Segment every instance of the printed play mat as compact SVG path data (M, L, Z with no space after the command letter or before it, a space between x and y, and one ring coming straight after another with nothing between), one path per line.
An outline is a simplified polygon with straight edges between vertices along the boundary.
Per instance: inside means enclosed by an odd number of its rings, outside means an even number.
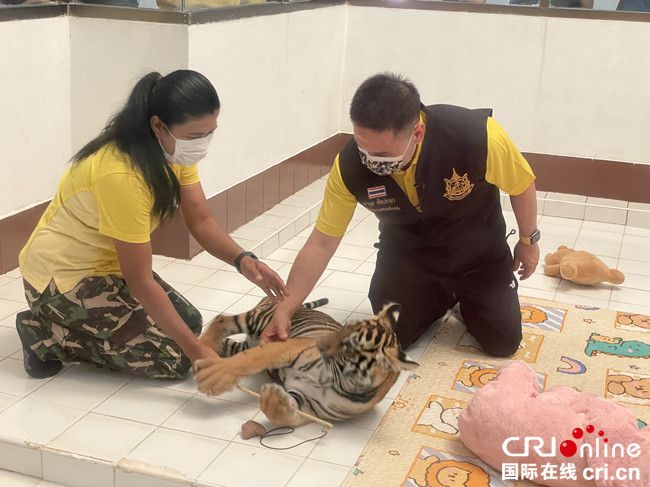
M489 487L534 485L528 481L502 480L502 474L483 463L461 443L458 437L458 415L470 401L474 392L495 378L497 369L507 360L486 356L460 322L453 316L442 324L420 362L421 366L412 372L400 395L390 408L343 485L347 487L362 486L406 486L410 487L443 486ZM587 306L564 304L533 298L521 297L523 339L518 352L513 358L523 360L536 371L542 389L558 385L566 385L582 391L615 400L632 410L640 420L650 424L650 317Z

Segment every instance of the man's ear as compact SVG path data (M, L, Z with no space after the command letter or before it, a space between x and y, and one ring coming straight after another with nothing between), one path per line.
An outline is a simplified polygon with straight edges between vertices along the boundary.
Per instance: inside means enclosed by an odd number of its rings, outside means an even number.
M426 130L425 125L423 122L419 121L418 122L415 127L414 131L414 135L415 143L418 144L424 139L425 132Z

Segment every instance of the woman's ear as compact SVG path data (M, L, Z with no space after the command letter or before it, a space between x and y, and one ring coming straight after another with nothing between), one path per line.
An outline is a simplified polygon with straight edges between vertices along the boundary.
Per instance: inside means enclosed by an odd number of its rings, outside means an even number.
M163 122L157 115L153 115L150 119L150 125L152 130L158 139L162 138L166 130Z

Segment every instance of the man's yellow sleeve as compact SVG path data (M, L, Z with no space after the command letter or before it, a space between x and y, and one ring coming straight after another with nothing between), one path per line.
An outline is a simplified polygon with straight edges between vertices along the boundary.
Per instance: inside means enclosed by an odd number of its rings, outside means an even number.
M353 216L357 202L356 198L351 194L345 185L342 178L339 165L339 157L337 155L329 175L322 204L319 213L315 228L323 234L334 237L342 237L344 234Z
M518 195L525 191L535 179L534 173L526 160L500 124L490 116L487 120L487 129L488 149L485 180L495 185L508 194L514 196Z
M131 173L112 173L100 176L94 184L93 193L96 200L99 224L99 233L128 243L144 243L150 241L151 227L151 211L153 199L145 183Z

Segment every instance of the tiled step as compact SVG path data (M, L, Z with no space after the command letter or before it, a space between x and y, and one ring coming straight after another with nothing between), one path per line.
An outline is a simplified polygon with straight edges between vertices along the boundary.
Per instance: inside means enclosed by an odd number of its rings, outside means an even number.
M547 192L537 192L538 216L543 215L589 221L607 223L650 229L650 204L646 204L601 198L597 198L578 195ZM509 197L502 192L501 199L503 210L512 211Z

